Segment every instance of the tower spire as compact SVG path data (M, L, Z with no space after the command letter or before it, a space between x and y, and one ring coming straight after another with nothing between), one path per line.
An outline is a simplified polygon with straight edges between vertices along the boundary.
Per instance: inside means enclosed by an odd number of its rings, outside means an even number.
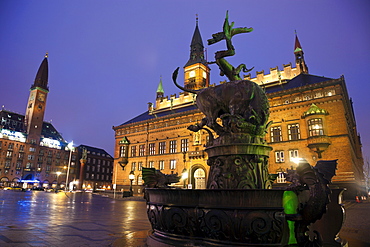
M159 98L163 98L164 96L164 91L162 81L162 76L160 76L160 81L156 92L156 96L157 100Z
M299 68L300 72L298 73L303 73L307 74L308 72L308 68L305 62L304 55L304 53L302 47L298 38L298 36L296 30L295 31L295 40L294 51L295 57L296 67Z
M37 87L41 88L47 91L48 91L48 54L47 52L39 68L34 81L33 85L31 86L31 90Z
M196 15L196 26L192 39L190 47L190 57L188 61L185 66L185 67L198 63L207 64L205 59L204 58L204 47L200 33L198 25L198 15Z

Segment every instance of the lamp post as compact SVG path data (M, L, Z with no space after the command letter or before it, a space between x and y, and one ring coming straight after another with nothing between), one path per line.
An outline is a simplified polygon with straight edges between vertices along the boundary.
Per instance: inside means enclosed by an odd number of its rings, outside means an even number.
M184 168L182 172L182 177L183 181L184 185L183 183L183 188L186 188L186 180L188 177L188 173L186 168Z
M68 187L69 189L68 182L69 174L71 162L71 160L73 149L73 142L74 141L70 142L67 146L70 151L68 166L67 168L66 181L65 191L67 191Z
M62 172L58 171L56 172L57 176L57 184L56 189L58 189L59 179L59 177L61 173Z
M135 178L134 170L133 172L132 170L129 174L130 186L130 193L131 197L133 194L132 185L133 181Z

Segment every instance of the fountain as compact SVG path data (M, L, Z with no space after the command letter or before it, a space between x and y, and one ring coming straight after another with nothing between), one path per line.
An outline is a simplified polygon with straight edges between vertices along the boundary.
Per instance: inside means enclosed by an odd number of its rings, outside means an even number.
M227 50L215 52L215 63L219 66L220 74L227 76L230 81L216 86L194 91L184 88L176 83L179 67L173 74L174 83L182 90L197 94L196 102L199 109L206 116L198 123L187 128L192 131L206 130L210 137L205 150L208 155L207 163L210 167L206 190L189 190L169 188L165 186L153 186L156 188L146 188L145 195L147 202L147 214L153 230L147 241L148 246L285 246L297 244L301 246L306 243L320 243L321 239L319 233L313 240L305 237L308 225L320 218L325 211L330 191L327 185L334 174L329 172L323 176L323 166L311 167L307 162L303 162L288 176L293 185L285 190L271 188L275 176L268 174L268 157L272 148L266 144L264 137L269 126L269 102L264 90L252 81L241 79L238 73L251 71L244 64L234 67L226 61L225 57L235 55L235 49L231 40L234 35L252 32L252 28L234 28L234 23L229 24L227 12L222 32L212 34L212 39L207 40L209 45L225 40ZM143 173L144 184L153 184L148 177ZM317 211L312 216L312 206ZM331 163L335 170L336 161ZM334 170L331 165L329 171Z

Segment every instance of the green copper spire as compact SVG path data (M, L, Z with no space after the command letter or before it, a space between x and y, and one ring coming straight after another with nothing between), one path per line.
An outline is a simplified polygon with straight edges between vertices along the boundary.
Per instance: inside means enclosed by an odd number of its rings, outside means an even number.
M164 97L164 91L162 81L162 76L160 76L160 81L156 92L157 94L157 98L161 98Z

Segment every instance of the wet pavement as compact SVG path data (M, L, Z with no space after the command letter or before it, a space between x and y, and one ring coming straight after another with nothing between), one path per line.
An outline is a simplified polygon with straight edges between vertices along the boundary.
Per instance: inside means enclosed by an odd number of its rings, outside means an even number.
M66 193L62 192L56 193L51 193L40 191L25 192L9 191L0 190L0 246L66 246L70 247L85 246L145 246L146 238L151 227L146 214L146 205L144 199L135 197L116 200L91 193Z
M146 214L146 205L144 199L140 197L121 198L122 195L117 195L116 199L90 193L51 193L40 191L27 192L9 191L0 190L0 246L45 246L66 247L109 246L116 247L125 246L142 247L146 246L146 239L150 231L151 227ZM370 226L369 214L370 210L370 200L359 203L353 202L345 202L346 212L346 219L340 234L341 238L346 239L349 247L363 247L370 246L370 236L369 232Z

